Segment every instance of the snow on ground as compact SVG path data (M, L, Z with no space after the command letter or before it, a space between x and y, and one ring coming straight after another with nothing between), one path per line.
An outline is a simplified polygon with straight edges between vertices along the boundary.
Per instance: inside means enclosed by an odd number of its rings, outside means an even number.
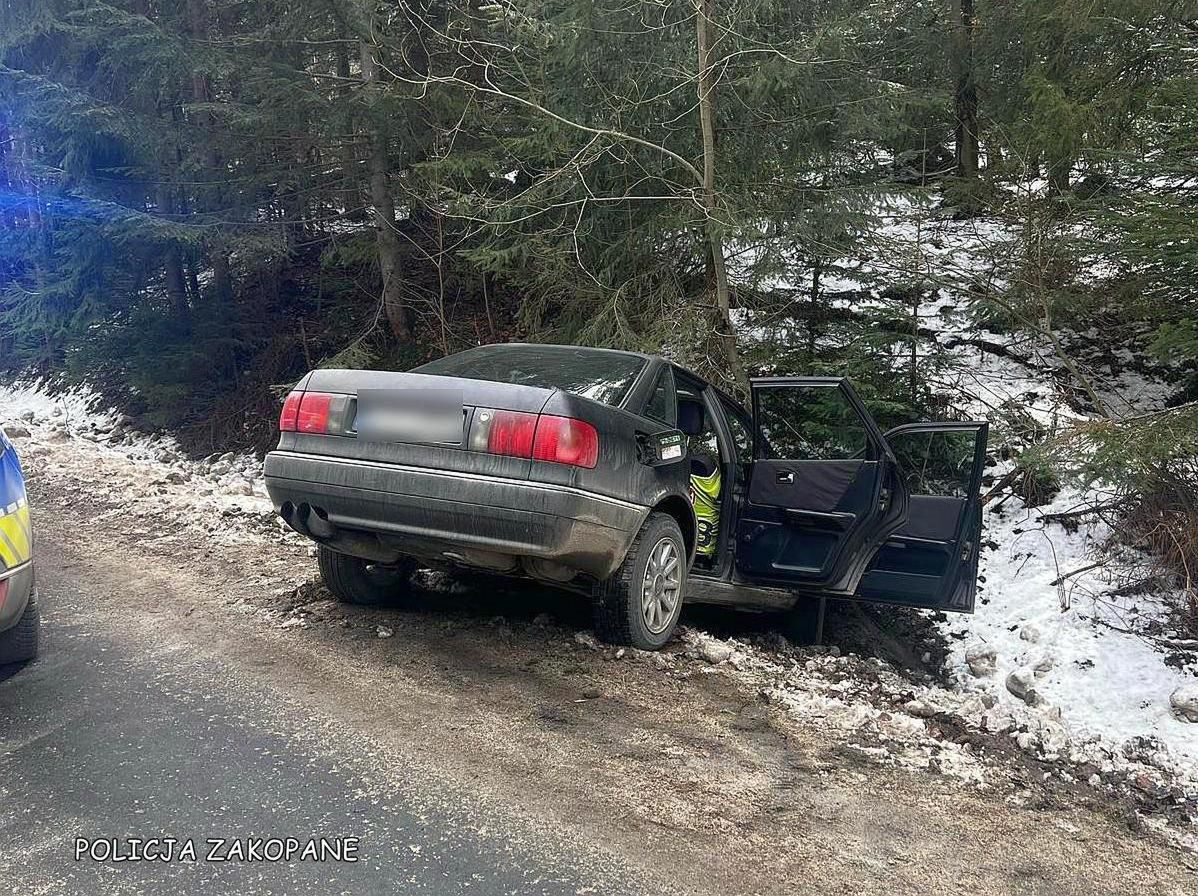
M1198 725L1181 720L1171 711L1170 696L1178 688L1195 682L1195 664L1185 671L1166 665L1160 642L1138 634L1146 620L1161 620L1166 613L1162 595L1118 596L1112 574L1102 566L1086 569L1107 556L1101 547L1110 533L1100 524L1084 524L1071 533L1057 523L1040 521L1041 514L1075 510L1085 496L1066 488L1049 505L1028 509L1013 498L1000 508L987 507L984 538L995 546L984 553L981 574L985 579L974 616L952 616L942 625L947 634L959 636L949 660L960 690L993 694L1002 704L1025 704L1005 686L1009 675L1028 669L1040 702L1035 711L1059 718L1073 737L1082 740L1095 735L1121 748L1139 738L1155 738L1172 755L1172 760L1198 776ZM983 643L995 651L996 673L979 677L969 670L965 652Z
M50 441L86 440L93 443L102 456L123 458L149 476L162 476L166 484L178 486L186 483L188 492L203 509L218 512L229 510L248 512L269 511L271 506L266 494L260 460L251 454L229 452L198 461L189 460L172 437L135 431L129 419L118 411L105 407L93 391L81 386L65 391L51 390L45 382L37 380L9 385L0 384L0 424L22 428L35 428Z
M986 579L975 615L949 618L945 631L962 637L952 657L962 690L987 690L1006 703L1021 702L1005 685L1008 674L1040 664L1051 668L1031 673L1046 713L1058 714L1073 736L1098 735L1120 746L1137 737L1157 737L1174 757L1198 773L1198 727L1172 714L1169 695L1198 676L1198 665L1184 671L1166 666L1160 643L1137 634L1145 621L1162 619L1166 605L1162 595L1115 597L1115 579L1103 566L1077 573L1103 558L1103 546L1111 534L1101 522L1085 521L1072 533L1058 523L1040 521L1042 514L1075 510L1094 497L1066 487L1049 505L1028 510L1016 497L986 507L984 538L996 546L984 553L981 574ZM1056 377L1064 363L1044 340L1020 338L970 327L961 292L946 287L937 313L926 322L940 340L967 337L1010 347L1023 360L991 354L970 344L954 348L959 362L950 366L944 387L963 398L959 409L971 416L993 417L996 410L1015 405L1052 431L1082 418L1062 396ZM946 271L975 283L999 284L986 273L993 247L1012 240L1000 221L958 222L943 219L932 230L899 221L885 228L895 248L904 239L921 244L910 253L932 251ZM1167 384L1130 370L1096 372L1097 389L1113 410L1141 413L1162 407L1171 390ZM976 642L990 645L997 653L998 668L993 682L982 683L966 670L965 650Z
M1015 497L986 507L984 541L994 545L983 552L981 574L984 581L974 616L953 616L940 627L955 645L949 659L957 691L998 701L989 713L1007 709L1041 719L1074 745L1096 738L1115 750L1154 754L1156 763L1198 781L1198 724L1184 721L1172 711L1170 697L1179 687L1198 684L1198 660L1182 668L1167 666L1161 642L1142 635L1145 628L1166 618L1165 595L1116 596L1116 579L1106 564L1078 573L1102 559L1109 533L1102 524L1083 520L1075 531L1039 519L1043 514L1075 510L1093 496L1066 488L1048 505L1028 509ZM969 298L1002 289L1008 282L1009 258L1020 237L1010 224L997 218L956 221L931 214L930 206L901 200L880 211L881 219L869 252L833 262L823 284L833 301L856 307L883 302L878 287L917 283L932 293L920 308L919 327L948 349L951 358L937 384L961 415L999 422L1013 407L1049 431L1059 431L1086 417L1061 387L1069 381L1063 360L1046 338L988 331L970 320ZM1089 370L1096 392L1115 416L1161 409L1174 389L1166 380L1131 369L1137 358L1127 346L1114 348L1115 366ZM742 313L739 319L746 341L768 347L806 338L796 321L777 318L754 318ZM987 644L995 652L995 672L979 677L968 669L965 652ZM785 276L773 276L762 286L809 290L810 272L799 264ZM1032 707L1006 687L1011 674L1033 686ZM1099 334L1057 332L1064 341L1098 340ZM988 471L1000 476L1008 467L1001 464ZM986 350L985 345L1001 346L1003 354ZM1121 562L1144 562L1134 556Z
M993 332L971 319L969 303L982 296L989 297L992 312L1008 307L1000 297L1024 275L1018 264L1026 237L1015 222L991 215L957 221L937 211L937 197L931 194L918 201L906 196L892 198L875 209L876 222L861 253L824 262L819 288L833 305L861 310L869 307L910 314L909 306L881 296L882 290L915 286L924 297L917 314L920 331L935 333L942 346L966 339L1005 347L1013 357L997 355L975 344L953 344L948 353L956 360L939 386L961 402L961 409L990 416L1014 397L1040 424L1078 418L1054 379L1069 380L1065 362L1045 337ZM1115 417L1162 409L1177 388L1164 378L1145 375L1134 368L1145 361L1128 345L1110 345L1110 337L1093 330L1081 334L1054 326L1054 333L1074 352L1081 352L1089 342L1102 343L1103 362L1088 366L1087 372L1101 400ZM810 292L812 272L809 259L795 257L785 249L744 246L730 264L730 277L763 290L786 289L805 295ZM805 326L783 317L735 312L734 316L746 343L802 344L807 339ZM1078 277L1088 281L1113 273L1104 259L1096 259ZM1043 191L1032 183L1023 190L1029 197ZM1026 320L1028 326L1040 325L1040 320ZM766 266L765 258L774 259L774 267Z

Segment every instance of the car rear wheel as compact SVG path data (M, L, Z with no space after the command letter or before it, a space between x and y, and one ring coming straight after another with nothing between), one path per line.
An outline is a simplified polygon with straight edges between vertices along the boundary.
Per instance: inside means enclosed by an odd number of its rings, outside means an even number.
M333 551L323 545L317 545L318 563L322 578L329 591L339 600L346 603L369 606L381 606L397 604L408 594L411 585L410 578L415 569L415 562L406 559L395 565L385 565Z
M25 610L15 626L0 634L0 665L27 661L35 658L38 654L39 642L40 616L35 597L31 595Z
M687 575L687 556L685 544L677 522L667 514L653 513L648 519L635 539L619 569L608 579L597 586L595 596L595 623L597 632L605 641L646 650L658 649L668 642L676 627L680 615Z

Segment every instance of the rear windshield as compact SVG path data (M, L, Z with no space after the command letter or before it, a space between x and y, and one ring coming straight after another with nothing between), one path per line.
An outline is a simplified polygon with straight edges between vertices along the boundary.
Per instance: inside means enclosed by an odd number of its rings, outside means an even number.
M469 378L547 388L555 388L613 406L620 404L647 362L634 355L579 347L506 345L502 346L486 346L442 358L414 369L418 373Z

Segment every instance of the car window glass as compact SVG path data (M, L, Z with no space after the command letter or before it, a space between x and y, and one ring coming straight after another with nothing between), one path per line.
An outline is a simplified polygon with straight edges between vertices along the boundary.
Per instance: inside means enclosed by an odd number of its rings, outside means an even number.
M743 416L739 410L726 400L720 399L731 432L738 463L744 465L752 462L752 437L750 424Z
M413 369L417 373L461 377L547 388L555 388L614 406L622 401L646 364L645 359L630 354L579 347L523 345L485 346L443 358Z
M704 458L718 467L720 456L717 437L714 429L707 427L700 434L688 436L688 455L699 458Z
M838 386L789 386L763 387L756 390L757 416L763 457L796 460L841 460L865 457L868 443L864 424L848 397Z
M677 404L675 394L673 376L668 366L659 376L655 389L645 407L644 416L672 427L677 424Z
M930 495L960 498L968 497L973 475L977 433L973 431L934 431L930 432L912 431L897 434L887 439L911 494Z
M678 401L689 401L699 404L703 409L703 424L700 432L687 436L688 454L695 458L702 458L718 467L720 460L718 441L711 415L703 395L703 388L685 379L680 379L675 381Z

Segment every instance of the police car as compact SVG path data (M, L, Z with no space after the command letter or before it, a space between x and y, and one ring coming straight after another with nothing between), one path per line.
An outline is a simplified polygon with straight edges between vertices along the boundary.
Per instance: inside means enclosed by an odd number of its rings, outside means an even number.
M22 472L15 450L0 430L0 665L31 660L37 655L40 619L35 597L32 551L32 532Z

